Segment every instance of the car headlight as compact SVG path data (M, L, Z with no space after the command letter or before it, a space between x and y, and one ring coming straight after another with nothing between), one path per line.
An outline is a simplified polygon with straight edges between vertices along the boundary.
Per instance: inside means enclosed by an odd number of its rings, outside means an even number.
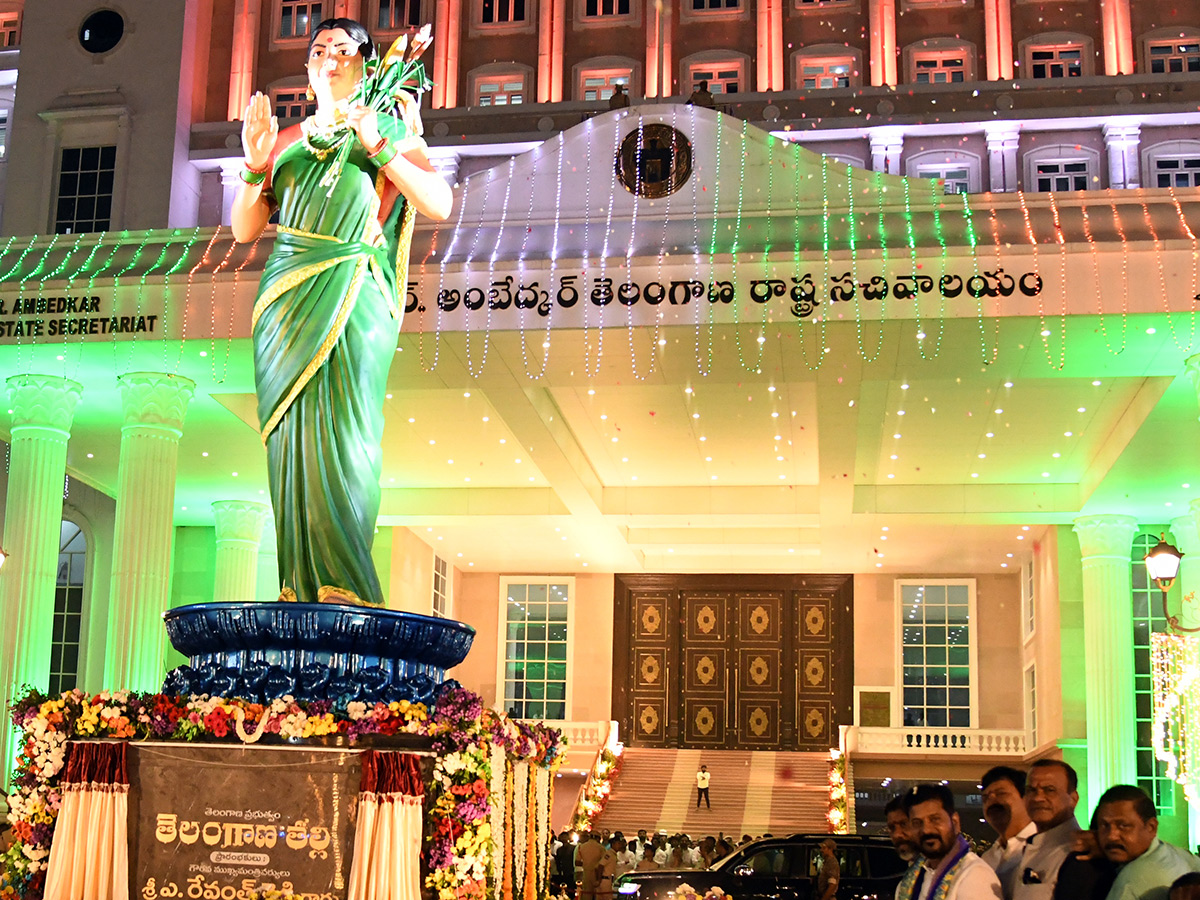
M618 885L617 892L622 895L632 895L638 893L639 889L639 884L632 882L623 882Z

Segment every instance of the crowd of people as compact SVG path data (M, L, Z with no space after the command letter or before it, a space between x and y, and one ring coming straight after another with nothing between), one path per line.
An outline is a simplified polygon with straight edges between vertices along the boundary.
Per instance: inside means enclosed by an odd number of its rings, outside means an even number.
M685 834L648 833L642 828L634 838L627 839L621 831L584 832L579 834L577 844L571 832L563 831L552 845L552 878L556 895L574 896L578 885L578 900L608 900L612 895L612 884L615 877L626 872L659 869L703 869L732 852L736 845L750 841L751 835L744 835L740 841L734 841L721 834L696 841Z
M1200 857L1158 838L1157 811L1149 796L1135 785L1115 785L1101 795L1086 828L1076 818L1078 774L1067 762L1047 759L1034 762L1028 772L1002 765L990 769L981 780L983 817L997 837L978 855L964 833L952 790L944 784L924 783L892 798L885 808L887 835L907 868L895 892L895 900L1200 900ZM620 832L562 833L554 843L552 875L556 894L583 900L612 900L614 879L622 873L652 869L705 869L752 838L745 834L739 842L721 835L696 842L686 835L640 832L629 840ZM823 900L837 898L839 874L836 842L830 840L821 846L823 862L814 897Z
M892 799L885 808L887 833L900 856L910 864L895 894L898 900L1200 900L1200 858L1157 837L1157 810L1148 795L1135 785L1111 786L1099 799L1087 829L1076 818L1077 774L1071 766L1061 760L1038 760L1027 773L1004 765L990 769L982 778L982 813L998 837L980 856L973 852L963 832L952 792L944 784L922 784Z

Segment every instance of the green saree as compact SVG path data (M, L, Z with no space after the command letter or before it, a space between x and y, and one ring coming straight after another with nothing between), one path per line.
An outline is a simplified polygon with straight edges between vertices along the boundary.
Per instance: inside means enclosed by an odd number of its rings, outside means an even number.
M356 143L331 188L322 183L338 155L335 149L320 160L321 149L299 138L276 154L269 188L279 211L279 233L262 275L253 315L253 338L259 421L268 456L270 490L277 534L281 586L306 603L330 598L382 605L382 593L370 552L380 501L381 447L387 373L395 352L400 322L397 287L405 282L414 211ZM404 138L404 123L389 116L380 116L380 130L406 151L419 144L419 137Z

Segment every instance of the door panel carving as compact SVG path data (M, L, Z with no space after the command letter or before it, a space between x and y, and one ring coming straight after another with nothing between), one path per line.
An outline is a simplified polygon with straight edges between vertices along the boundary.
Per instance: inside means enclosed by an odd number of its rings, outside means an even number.
M791 576L653 575L617 577L615 596L613 710L631 746L671 746L700 748L827 749L837 738L839 725L852 722L853 645L851 576Z

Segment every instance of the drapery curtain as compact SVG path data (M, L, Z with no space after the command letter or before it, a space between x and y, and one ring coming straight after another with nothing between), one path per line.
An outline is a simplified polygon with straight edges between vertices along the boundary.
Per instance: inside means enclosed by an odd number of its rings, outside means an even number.
M44 896L45 900L127 900L129 895L127 818L129 781L127 767L127 743L123 742L70 742L62 790L62 802L49 857Z
M424 790L418 757L400 752L366 751L362 758L362 774L353 860L351 868L348 900L420 900L420 849L423 823L422 808Z

